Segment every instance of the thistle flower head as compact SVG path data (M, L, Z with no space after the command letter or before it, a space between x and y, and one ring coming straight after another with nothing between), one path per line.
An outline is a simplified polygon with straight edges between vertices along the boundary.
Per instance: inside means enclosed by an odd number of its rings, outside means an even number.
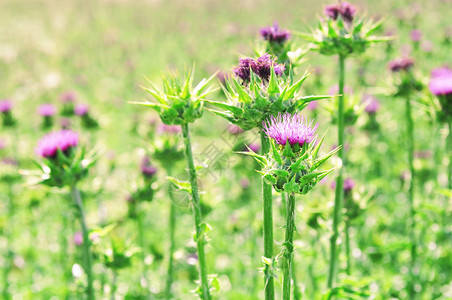
M158 128L157 127L157 132L160 134L168 134L173 135L177 134L181 132L181 130L180 126L174 125L172 125L160 124Z
M440 76L432 77L429 84L429 89L431 93L437 96L441 96L452 95L452 74L443 74Z
M378 111L380 107L380 103L377 98L371 95L366 95L368 94L364 95L362 101L367 104L366 105L364 109L366 113L370 114L374 114Z
M77 98L77 94L73 91L66 91L61 94L60 97L61 102L66 103L70 103L75 102Z
M70 130L59 130L61 131L52 132L46 135L39 141L36 149L36 153L40 156L44 158L54 158L57 154L58 150L64 153L68 152L71 149L78 145L79 138L78 134Z
M401 57L403 58L398 58L391 61L390 61L388 65L389 69L393 72L398 72L403 71L407 72L412 68L414 64L414 60L411 58L405 57Z
M267 136L275 140L278 145L286 145L287 141L292 146L296 144L302 146L305 144L309 144L315 137L315 132L319 124L312 125L313 121L308 122L306 118L299 114L294 114L287 113L278 115L277 117L271 116L269 120L263 123L263 129Z
M47 104L42 104L38 109L38 114L43 117L50 117L54 115L56 113L56 109L54 105L49 103L45 103Z
M157 169L153 166L151 165L149 157L145 156L142 160L140 167L142 175L147 178L153 178L157 171Z
M452 70L450 68L446 67L440 67L431 71L431 76L432 78L439 77L448 76L452 76Z
M5 99L0 101L0 113L9 113L11 110L13 105L11 101L9 99Z
M74 107L74 111L75 115L82 116L84 116L88 114L89 112L89 106L86 104L78 104Z
M355 186L355 182L351 178L347 178L344 180L343 187L345 193L349 193Z
M421 40L422 36L422 31L418 30L419 29L415 29L410 32L410 37L413 42L419 42Z
M260 29L260 34L263 38L264 39L271 43L277 43L281 44L286 42L286 41L290 39L290 31L286 30L281 30L277 22L275 22L273 26L265 27Z
M325 16L329 17L330 19L335 20L340 16L347 22L351 23L356 13L356 7L353 5L345 1L341 1L340 3L336 4L326 5L324 11Z
M285 69L284 65L277 64L275 60L268 54L265 54L255 60L251 58L247 57L239 59L239 65L233 69L233 73L238 77L245 83L249 82L251 78L251 71L257 75L263 82L268 82L270 78L272 66L276 75L281 76L283 75Z

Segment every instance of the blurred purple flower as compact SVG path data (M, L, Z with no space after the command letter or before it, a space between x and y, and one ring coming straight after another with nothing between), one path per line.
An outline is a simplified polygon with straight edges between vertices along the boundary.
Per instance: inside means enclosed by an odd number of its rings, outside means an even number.
M353 5L345 1L341 1L340 3L336 4L326 5L324 9L324 14L331 19L336 20L340 15L346 22L350 23L352 22L354 17L356 13L356 7Z
M43 117L49 117L53 116L56 112L56 109L54 105L53 104L45 103L47 104L42 104L38 109L38 114Z
M318 102L316 101L311 101L311 103L310 101L306 107L306 109L312 111L316 110L316 109L318 106Z
M244 132L244 130L239 126L234 124L230 124L227 129L230 134L234 135L238 135Z
M452 70L449 68L445 66L444 67L440 67L432 70L431 73L431 77L439 77L448 76L452 76Z
M404 71L408 71L412 68L414 64L414 60L412 58L402 57L403 58L398 58L393 60L389 62L388 66L391 71L394 72Z
M86 104L77 104L74 108L74 113L79 116L84 116L88 114L89 110L89 106Z
M366 104L365 111L366 112L369 114L374 114L378 111L380 107L380 103L376 97L372 95L366 94L365 94L362 99L362 102Z
M75 245L79 246L83 244L83 236L81 232L76 232L74 235L74 241Z
M328 95L338 95L339 93L339 86L336 84L329 89ZM353 89L350 87L346 85L344 87L344 94L353 94Z
M71 120L68 118L61 118L60 123L61 127L64 129L69 129L71 126Z
M2 139L0 137L0 150L6 148L6 142Z
M410 32L410 37L413 42L419 42L421 40L422 36L422 32L420 30L416 29L415 29Z
M143 157L140 167L141 171L143 176L147 178L152 178L156 174L157 170L154 166L151 165L149 157L145 156L146 157Z
M158 128L157 127L157 132L160 134L177 134L181 132L181 130L180 126L176 125L172 125L160 124Z
M289 39L290 39L290 31L286 30L281 30L277 22L275 22L273 26L265 27L261 29L260 30L260 34L263 38L271 43L279 43L281 44L285 42Z
M280 114L276 117L272 116L268 120L263 122L263 130L267 135L268 137L274 139L278 145L286 145L287 141L291 145L299 144L301 146L306 143L310 143L315 137L315 132L319 124L315 124L312 128L313 120L309 123L303 115L299 114L294 114L286 113L284 114Z
M36 153L40 156L46 158L52 158L56 156L58 150L65 152L69 151L72 148L77 146L79 138L77 133L70 130L59 130L61 131L52 132L46 135L39 141L36 149Z
M75 102L77 98L77 94L73 91L66 91L60 95L60 98L61 102L66 103Z
M435 95L437 96L441 96L452 95L452 74L447 73L447 71L443 70L440 73L437 69L435 73L436 75L437 76L432 76L430 80L429 87L430 92Z
M246 189L248 188L250 184L249 179L245 178L241 178L239 182L239 183L242 188L242 189Z
M255 143L252 143L246 146L248 147L247 149L246 147L246 151L248 151L248 149L249 148L252 151L256 153L258 153L260 151L261 147L259 144Z
M11 101L9 99L5 99L1 101L0 102L0 113L7 113L11 111L13 105Z
M421 48L423 52L430 53L433 51L434 47L433 43L429 40L424 40L421 44Z

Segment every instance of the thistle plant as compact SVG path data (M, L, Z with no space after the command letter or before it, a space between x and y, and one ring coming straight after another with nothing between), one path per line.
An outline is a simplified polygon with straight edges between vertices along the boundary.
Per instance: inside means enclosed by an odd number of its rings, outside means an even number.
M12 110L13 104L9 99L5 99L0 101L0 114L2 118L2 123L4 127L10 127L14 126L16 122L12 114Z
M210 110L216 114L239 126L244 130L262 129L263 122L271 116L287 112L292 113L303 109L312 101L332 97L330 96L301 96L299 92L303 83L310 74L306 74L294 83L293 76L286 77L283 73L285 67L275 62L270 55L266 54L256 59L248 58L240 58L238 66L233 71L237 78L233 77L226 81L223 89L228 99L228 103L206 100L210 104L221 109L222 111ZM274 299L274 279L275 275L273 253L273 209L271 185L266 181L262 180L264 236L264 257L265 299L269 300ZM270 145L263 131L261 131L261 150L263 154L270 152Z
M294 249L293 242L293 235L295 228L295 194L306 194L314 188L317 183L334 169L320 171L318 168L334 154L340 149L338 148L325 155L319 157L318 154L324 138L317 143L315 141L315 134L318 124L313 126L313 122L308 122L302 115L286 113L287 114L280 114L276 117L270 117L263 125L263 131L270 140L271 150L262 156L252 152L244 152L252 156L261 164L262 168L259 172L267 183L272 185L276 191L283 193L287 193L288 197L286 207L286 219L284 248L280 255L283 260L283 300L290 300L292 274L293 256Z
M335 195L333 222L333 232L330 241L330 262L328 280L328 288L332 288L335 280L338 255L337 242L339 234L338 228L341 222L342 215L342 207L344 195L343 188L343 175L346 165L344 146L345 142L345 122L344 99L345 71L345 60L351 55L364 53L368 47L376 43L390 40L392 38L384 37L377 37L372 35L379 27L383 21L376 22L370 21L356 16L357 9L350 3L343 1L337 2L339 3L325 6L324 14L326 19L320 21L317 29L310 34L299 34L305 39L310 42L310 48L324 55L330 56L337 55L339 59L339 91L337 116L338 132L338 145L343 146L339 152L339 156L342 161L342 166L338 173Z
M52 127L54 122L53 118L56 112L56 110L55 106L49 103L46 103L41 105L38 109L38 114L43 118L41 127L44 129L48 129Z
M69 130L63 130L52 132L44 136L39 142L35 152L43 159L43 163L37 163L40 168L41 172L39 183L52 187L64 188L69 187L76 208L78 212L78 217L81 225L83 240L83 253L85 265L84 267L87 277L87 284L86 291L87 299L95 299L93 284L92 261L92 254L90 248L91 242L89 238L89 231L86 222L86 218L80 191L77 186L80 181L87 176L89 170L98 159L94 154L86 155L84 149L78 147L79 141L79 137L77 133Z
M190 69L185 76L179 77L175 75L163 78L163 89L159 90L153 83L149 82L151 87L146 89L159 103L145 102L141 102L135 103L148 106L158 112L163 123L167 125L179 125L181 126L185 147L185 157L187 162L190 184L181 182L176 179L172 180L178 188L187 191L191 194L191 202L195 227L195 231L194 238L197 245L197 249L199 268L200 285L197 290L200 298L206 300L210 299L210 291L205 254L206 234L210 227L202 221L201 207L198 184L197 173L194 165L189 127L189 124L202 117L205 97L214 91L209 87L216 74L207 79L203 79L199 84L193 87L193 69Z
M408 194L408 200L410 211L409 222L410 234L410 253L411 259L409 268L410 276L410 282L408 286L408 290L410 299L414 299L415 292L414 288L415 278L415 271L417 251L416 225L415 221L416 211L414 200L414 180L416 175L414 165L414 122L412 112L411 98L414 92L420 88L420 84L416 79L413 73L412 69L414 65L414 61L409 58L400 58L394 60L389 63L389 69L395 74L396 96L404 98L405 102L405 116L407 140L406 139L408 164L410 175Z

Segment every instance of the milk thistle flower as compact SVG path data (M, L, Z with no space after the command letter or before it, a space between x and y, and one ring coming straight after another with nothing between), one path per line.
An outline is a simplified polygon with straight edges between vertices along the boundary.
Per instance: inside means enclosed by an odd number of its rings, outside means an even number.
M247 84L251 79L251 74L252 72L258 76L264 83L268 83L271 73L271 69L274 68L275 75L282 76L285 69L284 65L277 64L271 57L269 54L265 54L254 60L254 59L248 57L240 58L239 61L239 65L233 69L233 73L242 80L242 84Z
M280 29L278 24L276 21L273 26L264 27L260 29L260 34L264 40L265 40L271 43L276 43L280 44L284 43L290 39L290 31Z
M262 165L262 170L258 172L262 175L264 180L270 184L279 192L288 194L288 199L286 207L286 230L284 248L280 255L283 259L283 300L290 300L292 274L293 254L294 249L293 242L293 234L295 226L295 194L306 194L319 182L334 169L319 172L318 168L334 154L338 151L338 148L325 155L319 157L318 153L323 142L324 137L317 143L314 142L316 138L316 131L318 124L313 125L313 121L308 122L304 116L297 114L284 113L286 114L279 114L275 117L272 116L263 123L262 130L270 141L271 150L261 155L251 152L243 152L243 153L254 157L258 163ZM271 261L266 262L273 266Z
M44 128L49 128L53 126L53 116L55 115L56 111L56 109L54 105L49 103L45 103L47 104L42 104L38 109L38 114L43 117L43 121L42 126Z
M83 247L85 267L84 268L87 275L87 298L91 300L95 298L93 286L93 274L91 268L91 257L90 244L83 205L80 192L77 187L80 180L87 176L89 168L93 166L97 159L95 155L85 155L84 150L79 147L79 135L71 130L60 130L45 135L38 143L36 150L36 154L42 158L43 162L39 164L42 174L40 180L42 184L54 187L70 187L72 196L77 210L82 229L83 241Z

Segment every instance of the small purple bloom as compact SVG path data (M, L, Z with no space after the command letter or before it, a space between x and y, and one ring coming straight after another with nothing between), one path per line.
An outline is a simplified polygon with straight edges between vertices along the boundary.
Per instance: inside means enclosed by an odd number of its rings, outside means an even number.
M47 104L43 104L38 108L38 112L40 116L45 117L49 117L53 116L56 112L56 108L55 107L53 104L45 103Z
M311 103L310 101L306 107L306 109L310 110L311 111L317 110L316 109L318 106L318 102L316 101L311 101Z
M414 65L414 61L412 58L402 57L403 58L398 58L393 60L389 62L389 69L393 72L405 71L409 71L413 66Z
M238 135L244 132L244 130L239 126L234 124L230 124L227 129L230 134L233 135Z
M260 30L260 34L263 38L271 43L277 43L281 44L286 42L290 37L290 32L287 30L281 30L277 22L275 22L273 26L265 27Z
M39 141L36 149L36 153L40 156L46 158L54 158L56 155L58 150L65 152L69 151L72 148L77 147L79 138L78 134L70 130L59 130L61 131L52 132L46 135Z
M82 233L78 231L74 235L74 241L75 245L79 246L83 244L83 237Z
M362 102L366 104L365 111L366 112L369 114L374 114L378 111L380 107L380 103L377 98L371 95L366 94L366 95L363 96L362 101Z
M343 187L345 193L347 193L351 191L355 186L355 185L354 181L350 178L348 178L344 180Z
M420 30L416 29L415 29L410 32L410 37L413 42L419 42L421 40L422 36L422 32Z
M253 152L258 153L260 151L261 147L259 144L255 143L252 143L246 146L249 147L245 149L247 150L245 151L248 151L248 148Z
M345 1L342 1L338 4L326 5L324 11L325 16L329 17L331 19L336 20L340 15L346 22L350 23L352 22L354 17L356 13L356 7L353 5Z
M61 102L66 103L70 103L75 102L77 98L77 94L73 91L66 91L60 95L60 98Z
M312 128L313 121L308 123L307 119L303 116L299 114L293 114L287 113L283 114L279 113L277 117L271 116L269 120L263 122L263 130L267 135L268 137L273 139L280 145L286 145L287 141L292 145L298 144L301 146L306 143L310 143L315 137L315 132L319 124L315 124Z
M88 114L89 110L89 106L86 104L77 104L74 108L74 113L79 116L84 116Z
M437 96L441 96L452 95L452 75L444 74L445 75L441 76L432 77L429 84L429 89L431 93Z
M452 76L452 70L449 68L445 66L444 67L440 67L435 69L431 71L431 77L439 77L448 76Z
M9 99L5 99L5 100L0 101L0 113L7 113L11 111L13 105L11 101Z
M241 187L243 188L241 189L247 189L249 187L250 183L250 181L246 178L241 178L239 182Z
M69 129L71 126L71 120L68 118L61 118L60 123L61 127L64 129Z
M170 125L162 124L158 126L157 132L160 134L169 134L173 135L177 134L181 132L181 130L180 126L176 125Z
M245 82L248 82L250 79L251 73L251 68L254 63L253 59L248 57L244 57L239 59L239 65L232 70L234 74Z
M145 156L142 160L140 167L141 171L143 176L147 178L152 178L156 174L157 170L154 166L151 165L149 157Z

